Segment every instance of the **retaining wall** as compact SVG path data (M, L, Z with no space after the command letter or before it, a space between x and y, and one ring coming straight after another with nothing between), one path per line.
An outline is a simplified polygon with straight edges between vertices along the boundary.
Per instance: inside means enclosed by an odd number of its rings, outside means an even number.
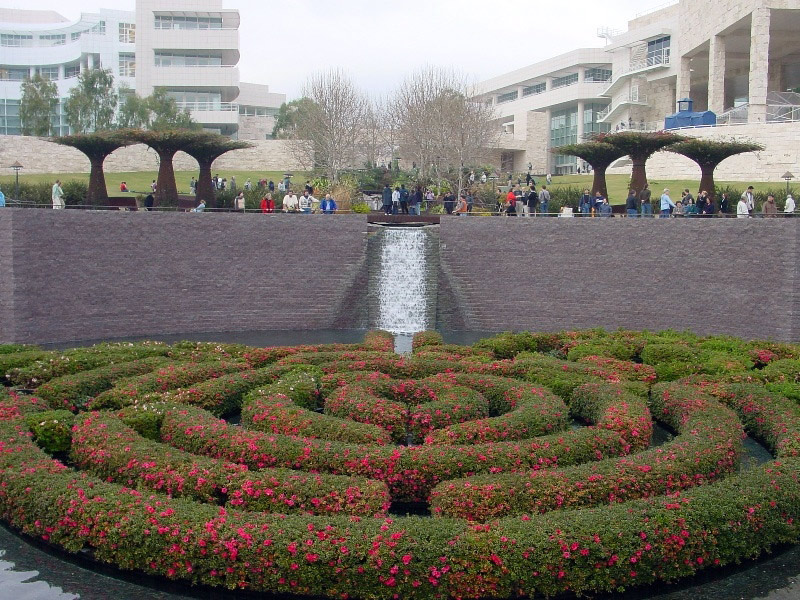
M38 343L175 333L224 331L364 328L367 324L369 259L365 215L208 214L0 209L0 341ZM441 218L437 324L444 329L492 331L515 330L554 330L591 327L649 329L669 328L796 341L800 339L800 270L797 263L799 219L696 219L678 220L445 217Z
M6 166L18 161L25 167L21 174L55 173L88 173L91 165L84 154L75 149L50 142L43 138L28 136L0 136L0 165ZM214 162L213 169L223 172L228 170L245 171L267 171L302 170L303 166L292 151L290 142L282 140L252 140L253 148L232 151L223 155ZM105 173L148 171L157 171L159 167L158 155L142 143L115 150L104 162ZM177 152L173 162L175 171L194 171L198 169L197 161L184 152ZM6 174L12 173L9 169Z

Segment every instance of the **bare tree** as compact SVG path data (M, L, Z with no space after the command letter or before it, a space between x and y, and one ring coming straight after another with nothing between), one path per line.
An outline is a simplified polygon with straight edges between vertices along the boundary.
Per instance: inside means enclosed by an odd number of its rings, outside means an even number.
M398 122L398 139L403 153L412 157L419 167L422 177L431 176L437 179L448 178L459 192L463 189L465 170L474 165L485 156L486 148L492 145L498 133L493 121L495 117L493 107L475 99L476 92L466 77L451 70L438 68L428 68L417 72L405 80L395 95L392 108Z
M360 91L342 70L331 70L310 76L304 88L304 96L310 100L308 108L299 118L292 136L295 141L294 148L296 154L303 164L321 169L331 178L335 180L344 168L355 166L358 155L359 145L363 138L364 126L369 104L366 95Z

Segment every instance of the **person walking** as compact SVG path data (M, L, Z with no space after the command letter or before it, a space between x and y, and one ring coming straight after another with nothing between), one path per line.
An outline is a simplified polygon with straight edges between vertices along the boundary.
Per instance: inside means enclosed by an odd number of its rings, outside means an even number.
M392 214L397 215L400 211L400 188L397 186L392 194Z
M665 188L661 196L660 201L660 218L669 218L670 216L671 209L676 206L672 200L669 195L669 189Z
M643 189L639 192L639 197L641 208L641 214L643 217L648 216L652 216L652 208L651 197L652 193L649 188L649 184L646 183Z
M748 208L747 200L745 194L742 195L737 205L737 218L746 218L750 217L750 214Z
M754 216L753 215L755 208L755 202L754 189L752 185L747 187L747 189L742 195L741 197L745 202L750 216ZM737 217L738 215L738 205L737 207Z
M420 215L420 208L423 200L423 196L422 191L420 186L417 186L416 190L410 194L408 203L409 213L411 215Z
M400 205L400 210L401 214L409 214L408 204L409 198L409 192L406 188L404 184L401 184L399 201Z
M730 210L730 201L727 193L722 193L720 201L720 217L726 217Z
M784 211L784 215L787 217L792 217L794 213L795 209L795 202L793 198L792 194L788 194L786 199Z
M549 203L550 199L551 199L550 192L548 191L546 186L542 186L542 189L539 195L540 212L543 216L547 216Z
M52 206L53 209L65 209L64 192L62 188L60 180L56 180L55 184L53 185L51 194Z
M628 217L638 217L637 199L635 190L629 189L629 194L626 200L626 211Z
M385 215L392 215L392 199L393 193L391 189L387 183L382 192L382 205Z
M770 193L762 206L762 213L765 218L777 218L777 207L774 196Z

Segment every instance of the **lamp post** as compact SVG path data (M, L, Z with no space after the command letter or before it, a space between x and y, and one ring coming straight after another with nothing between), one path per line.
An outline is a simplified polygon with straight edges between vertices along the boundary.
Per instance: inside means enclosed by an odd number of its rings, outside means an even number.
M787 196L789 192L789 187L790 179L791 181L794 177L792 173L787 171L782 177L786 182Z
M19 171L24 167L18 162L20 161L16 161L10 166L15 172L15 200L19 201Z

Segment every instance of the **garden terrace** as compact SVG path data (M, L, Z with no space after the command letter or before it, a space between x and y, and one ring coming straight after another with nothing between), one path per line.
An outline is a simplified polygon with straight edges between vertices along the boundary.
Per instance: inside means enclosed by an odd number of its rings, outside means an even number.
M0 515L12 528L70 552L87 551L99 562L187 583L302 596L390 599L497 598L611 591L650 583L674 581L715 566L736 563L800 538L800 408L795 383L799 346L685 334L590 330L584 332L503 334L466 348L444 345L435 333L418 334L408 358L390 353L390 336L372 333L363 344L262 349L198 344L107 345L52 353L28 347L0 346L0 359L9 387L0 389ZM744 469L739 460L745 434L765 445L774 459ZM387 514L390 504L410 501L432 506L432 517ZM674 438L656 447L651 441L655 423L674 432Z

